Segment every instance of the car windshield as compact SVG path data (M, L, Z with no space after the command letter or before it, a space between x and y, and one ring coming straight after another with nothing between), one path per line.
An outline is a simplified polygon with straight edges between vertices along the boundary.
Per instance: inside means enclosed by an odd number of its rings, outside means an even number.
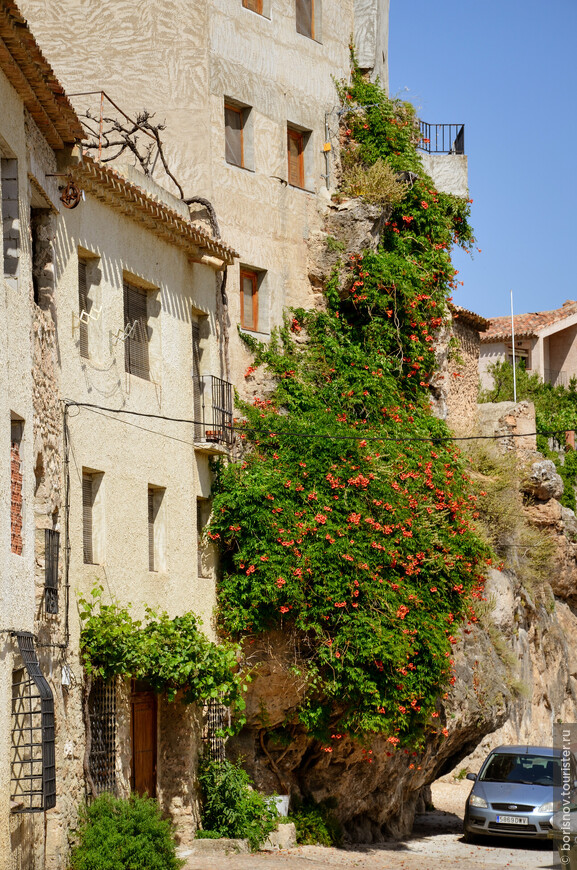
M550 786L562 786L561 758L528 754L503 753L493 755L479 777L481 781L493 782L516 783Z

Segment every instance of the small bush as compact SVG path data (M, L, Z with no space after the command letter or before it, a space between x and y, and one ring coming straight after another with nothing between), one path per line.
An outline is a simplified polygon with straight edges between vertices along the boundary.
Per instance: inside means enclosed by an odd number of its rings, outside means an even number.
M342 191L349 196L360 197L370 203L383 206L387 204L395 205L401 202L407 194L408 186L403 182L399 181L395 172L384 160L380 159L375 163L367 167L361 164L355 164L344 169Z
M107 793L95 799L90 805L81 808L78 828L76 832L79 841L72 853L70 861L70 870L179 870L185 862L177 858L170 822L162 819L158 805L153 799L133 795L127 800L115 798Z
M342 846L342 828L332 811L336 804L330 800L317 803L310 797L301 802L293 797L293 809L287 821L295 823L298 845Z
M217 762L205 758L201 762L199 769L199 776L203 797L202 823L204 829L220 833L221 837L240 838L247 838L253 851L257 848L277 826L278 814L276 807L267 802L265 797L253 789L249 775L243 770L239 761L236 765L229 761Z

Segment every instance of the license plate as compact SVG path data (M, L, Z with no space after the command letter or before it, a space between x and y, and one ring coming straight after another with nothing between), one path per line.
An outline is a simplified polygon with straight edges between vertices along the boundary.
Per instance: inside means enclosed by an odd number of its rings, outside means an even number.
M500 815L496 817L497 823L509 824L528 825L528 817L521 817L506 815Z

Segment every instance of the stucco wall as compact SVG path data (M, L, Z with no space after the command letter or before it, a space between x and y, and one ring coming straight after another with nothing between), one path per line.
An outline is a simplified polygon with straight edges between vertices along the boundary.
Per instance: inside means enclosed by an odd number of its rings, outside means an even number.
M425 171L431 176L437 189L442 192L449 193L466 199L469 195L468 186L468 160L466 155L452 154L435 154L421 153L421 157Z

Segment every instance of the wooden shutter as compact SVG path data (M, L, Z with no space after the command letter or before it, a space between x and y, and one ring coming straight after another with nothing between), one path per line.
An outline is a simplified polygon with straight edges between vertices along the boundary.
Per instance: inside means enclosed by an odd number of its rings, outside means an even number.
M243 118L241 109L225 104L225 158L228 163L239 166L244 166L243 141Z
M314 22L314 0L296 0L296 28L297 32L312 39L315 39Z
M157 710L156 703L156 697L152 691L134 691L131 700L131 741L132 745L131 784L132 790L141 795L147 794L151 797L155 797L156 791L157 742L156 729Z
M195 440L202 438L203 434L203 409L202 392L203 386L201 378L200 369L201 346L200 345L200 328L199 323L192 321L192 366L193 388L193 414L195 422L194 429L194 434Z
M149 571L156 572L155 559L154 523L155 521L154 490L151 488L148 489L148 540L149 562Z
M241 327L251 330L258 331L258 288L257 273L246 270L241 270L240 276L241 286Z
M141 288L135 287L125 282L124 291L125 329L136 325L132 333L125 341L125 365L126 371L145 379L150 379L148 344L149 340L147 306L147 292Z
M82 260L78 260L78 276L79 318L84 313L89 313L91 304L88 298L87 275L87 263ZM79 344L80 356L84 358L89 358L88 325L82 318L79 323Z
M303 134L293 129L287 128L288 171L288 178L289 184L302 188L304 187L304 145Z
M90 564L94 564L93 549L93 510L94 496L93 477L91 474L83 473L82 480L83 527L83 543L84 563Z
M242 0L243 7L262 15L263 13L263 0Z

